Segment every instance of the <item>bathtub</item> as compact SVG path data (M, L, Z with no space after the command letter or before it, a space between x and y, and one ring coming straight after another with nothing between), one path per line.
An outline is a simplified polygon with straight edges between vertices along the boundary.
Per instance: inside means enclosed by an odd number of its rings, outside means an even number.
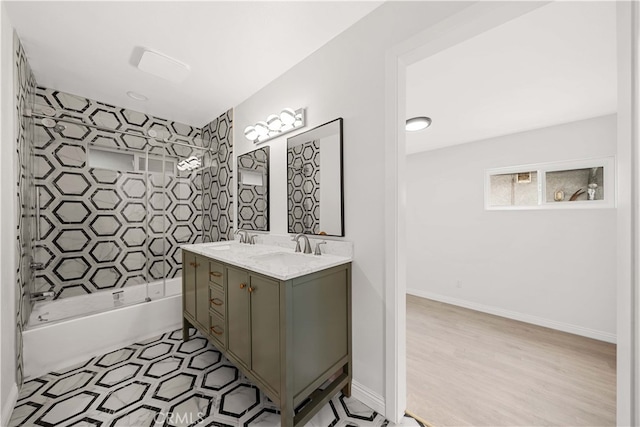
M60 300L36 303L33 308L28 327L23 331L23 357L25 378L32 378L79 363L93 357L160 334L169 330L181 328L182 322L181 278L166 280L166 296L162 297L163 282L149 283L149 293L150 301L144 301L147 285L138 285L111 292L104 292L68 298Z

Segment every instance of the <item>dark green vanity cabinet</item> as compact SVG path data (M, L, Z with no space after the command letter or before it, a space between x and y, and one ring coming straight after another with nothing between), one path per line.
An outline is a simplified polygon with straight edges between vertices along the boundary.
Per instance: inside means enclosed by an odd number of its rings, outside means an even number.
M209 270L209 262L208 258L185 251L183 254L183 303L184 317L189 319L190 323L202 332L208 334L209 323L208 294L208 290L207 286Z
M218 261L209 259L207 274L202 274L195 268L195 281L202 280L209 290L206 299L210 315L210 325L199 325L192 322L198 319L188 311L188 307L195 306L197 316L199 301L187 304L190 287L196 287L196 298L200 299L199 282L192 286L192 276L188 271L190 261L204 266L207 258L183 250L184 331L184 340L188 339L188 326L196 327L232 362L266 394L281 409L281 423L282 427L304 425L332 397L340 390L349 396L352 376L351 345L351 262L288 280L281 280ZM306 401L304 405L294 417L294 410ZM213 282L214 272L217 280Z
M265 385L275 392L279 389L280 371L280 294L280 286L279 282L233 267L228 267L228 304L229 308L228 323L229 338L228 345L228 352L232 359L252 371L261 381Z

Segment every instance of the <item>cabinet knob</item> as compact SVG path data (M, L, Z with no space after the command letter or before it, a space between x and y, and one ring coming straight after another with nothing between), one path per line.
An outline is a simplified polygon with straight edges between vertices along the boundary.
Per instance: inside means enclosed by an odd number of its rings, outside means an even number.
M256 289L250 286L248 289L249 293L251 293Z
M219 306L223 305L223 301L218 298L212 298L211 300L210 298L210 303L214 305Z
M194 262L190 262L189 265L193 267L196 267L196 263Z
M239 285L240 289L244 289L246 286L246 284L244 283L242 283Z
M201 265L199 263L195 263L194 266L195 267L197 268Z

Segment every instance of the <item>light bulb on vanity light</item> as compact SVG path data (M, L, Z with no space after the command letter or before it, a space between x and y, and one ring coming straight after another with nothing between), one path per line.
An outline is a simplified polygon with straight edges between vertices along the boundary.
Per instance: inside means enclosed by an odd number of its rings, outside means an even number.
M296 120L296 114L294 110L290 108L284 108L280 114L280 118L283 124L288 125L292 125Z
M279 116L273 114L268 117L266 121L268 128L272 131L278 131L280 130L282 126L282 122Z
M244 131L244 134L246 138L252 141L254 141L258 138L258 134L254 126L247 126Z
M257 131L258 137L262 137L263 136L268 135L269 129L269 128L266 122L262 121L260 121L254 126L256 133Z

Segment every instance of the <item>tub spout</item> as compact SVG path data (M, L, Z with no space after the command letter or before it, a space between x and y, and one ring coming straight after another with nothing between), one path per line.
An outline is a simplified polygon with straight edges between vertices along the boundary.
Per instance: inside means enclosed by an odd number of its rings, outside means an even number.
M56 294L52 291L47 291L43 292L37 292L31 293L30 298L31 301L41 301L49 298L53 298Z

